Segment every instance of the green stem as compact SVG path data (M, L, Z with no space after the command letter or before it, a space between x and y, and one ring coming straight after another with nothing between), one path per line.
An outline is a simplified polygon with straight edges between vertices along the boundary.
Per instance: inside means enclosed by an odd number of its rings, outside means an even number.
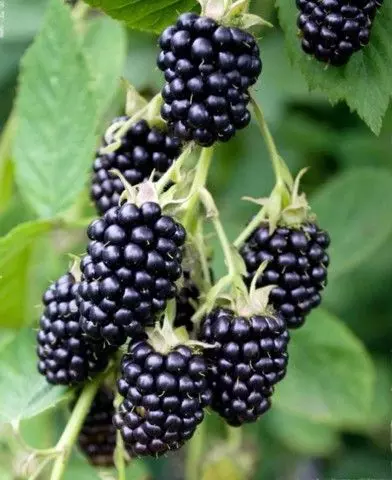
M255 99L253 95L251 95L251 101L256 119L262 134L265 140L267 148L269 152L273 167L276 179L276 183L282 187L280 188L287 190L286 185L287 182L290 186L293 184L293 180L290 171L280 156L272 135L267 124L263 111Z
M237 427L233 427L227 426L228 440L228 444L229 448L232 452L236 452L237 451L241 448L242 444L242 429Z
M182 223L184 227L188 232L192 233L195 231L197 224L199 200L200 200L200 192L203 187L205 187L213 155L214 147L207 148L203 148L197 165L194 179L190 191L190 199L182 206L187 211L182 219Z
M206 423L207 422L203 421L196 431L193 437L188 444L186 461L185 468L185 480L200 480L201 477L200 472L200 460L202 456L204 448L205 440L206 427Z
M208 258L206 252L206 246L204 238L204 232L203 223L199 222L197 229L196 236L195 240L196 248L199 254L200 261L203 277L207 291L212 287L212 282L209 263Z
M228 275L232 277L236 276L236 267L234 259L232 253L232 248L230 243L227 237L222 224L218 216L212 218L212 222L215 230L217 234L223 251L226 264L228 268Z
M254 231L255 229L259 227L262 222L265 218L266 214L265 208L262 208L253 218L246 227L240 234L233 243L233 244L236 248L240 248L242 245L249 237Z
M65 429L56 447L61 452L59 456L56 460L52 469L51 480L61 480L63 477L72 449L76 441L95 396L101 383L106 376L102 374L98 376L84 387Z
M179 171L180 171L183 164L188 158L192 151L192 145L188 145L183 151L179 157L177 158L173 164L162 176L156 183L156 190L159 196L163 192L167 185L170 181L174 181L176 183L177 179L175 178Z

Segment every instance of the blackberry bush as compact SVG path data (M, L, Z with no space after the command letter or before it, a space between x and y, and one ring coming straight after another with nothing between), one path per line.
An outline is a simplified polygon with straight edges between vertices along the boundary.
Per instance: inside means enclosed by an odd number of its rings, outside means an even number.
M295 0L300 12L298 18L297 23L302 35L302 47L305 53L312 55L318 60L338 66L346 64L353 54L369 43L372 25L377 12L384 0L323 0L319 1L303 0Z
M101 387L97 393L94 399L90 409L85 419L81 430L78 439L79 448L93 465L101 467L114 467L114 454L116 446L116 430L113 424L113 416L115 413L114 404L114 392L106 387Z
M103 371L106 367L112 350L100 341L91 341L83 334L79 321L80 317L76 299L78 284L72 274L68 273L60 278L47 289L43 296L44 311L41 317L39 330L37 336L37 354L39 358L38 367L39 372L44 375L49 383L63 385L74 385L85 381L97 372Z
M121 206L111 208L99 219L90 224L87 232L90 239L87 249L87 254L80 263L83 276L79 290L79 296L82 328L89 337L95 339L103 339L110 344L117 345L123 344L128 336L132 337L141 334L146 326L154 323L156 313L164 310L168 299L174 298L176 294L176 282L181 276L182 249L186 236L184 228L171 217L163 214L160 206L153 202L145 202L140 207L135 204L127 202Z
M161 51L158 58L158 67L164 72L166 83L162 91L164 102L161 113L176 135L185 141L193 140L200 145L209 146L218 141L227 141L235 135L236 130L246 127L250 120L250 114L247 108L250 99L248 90L256 81L261 72L262 64L259 55L259 49L255 39L252 35L238 28L220 25L210 18L196 15L192 12L180 15L175 25L169 27L164 31L159 40Z
M113 207L118 206L120 197L125 188L119 177L112 173L111 170L118 170L131 185L136 185L150 178L153 171L155 172L155 178L159 178L160 175L168 170L180 153L181 146L178 138L156 127L150 127L145 120L141 120L132 125L121 140L121 146L115 151L111 153L102 153L102 147L98 152L93 165L93 173L91 189L91 197L100 215ZM129 117L120 117L114 119L103 139L103 147L114 142L112 131L113 124L121 125L127 121Z
M270 398L273 392L273 386L285 376L288 358L287 347L289 336L283 319L278 316L254 315L249 318L238 316L231 310L218 308L206 316L202 324L199 337L201 341L217 347L205 351L209 369L208 374L209 384L212 391L212 408L224 418L231 426L239 426L248 422L253 422L270 408L271 404Z
M257 280L257 286L277 285L270 293L270 300L272 304L285 320L290 328L298 328L304 323L306 315L321 303L321 293L327 282L327 268L329 264L329 257L327 251L330 241L328 233L319 229L315 223L306 223L297 228L280 226L270 235L269 224L266 223L257 228L241 249L241 253L247 268L246 283L250 285L257 270L263 262L268 262L265 268Z
M115 425L121 432L125 444L132 454L136 456L158 456L170 451L176 450L192 437L198 424L202 422L204 416L203 409L211 403L211 394L207 384L207 366L202 355L193 352L187 346L179 345L166 353L160 353L146 340L130 343L128 355L124 356L121 367L121 377L118 383L118 389L124 399L114 420Z

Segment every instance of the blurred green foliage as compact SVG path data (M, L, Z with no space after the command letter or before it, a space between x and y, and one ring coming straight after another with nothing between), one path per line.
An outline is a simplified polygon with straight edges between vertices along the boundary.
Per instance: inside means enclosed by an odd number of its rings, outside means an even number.
M389 246L392 240L392 163L391 154L392 110L387 110L379 138L342 102L332 107L322 91L309 93L302 60L295 51L295 64L290 63L280 27L259 33L264 70L256 91L281 152L294 173L310 165L303 184L322 227L328 229L332 236L330 281L322 309L312 315L303 331L293 333L289 374L278 389L273 409L257 424L246 428L247 456L244 460L252 479L390 478L389 424L390 420L390 375L392 256ZM163 80L155 65L156 35L123 29L119 23L95 13L87 26L71 22L67 11L58 3L35 44L23 61L17 102L17 82L22 56L43 22L47 0L7 2L6 35L0 42L2 65L0 76L2 140L0 150L0 381L0 479L24 478L25 449L4 421L22 422L22 434L31 444L51 446L66 421L61 409L49 409L63 399L61 390L48 388L36 372L32 337L25 327L37 325L41 292L49 282L62 274L69 260L67 253L83 253L87 220L93 213L85 187L95 142L109 118L121 110L122 94L119 79L121 74L149 98L158 91ZM229 144L218 146L209 185L218 203L227 232L233 240L256 210L254 205L241 200L242 196L267 197L273 185L273 174L262 139L256 126L252 124ZM227 444L221 421L211 414L206 421L205 478L245 479L244 469L224 458L209 463L208 449ZM181 479L182 455L172 458L132 463L126 475L130 479ZM135 2L131 26L144 19L147 31L153 17L149 7L160 2ZM95 478L95 472L76 454L66 478ZM255 0L251 11L262 13L278 26L272 0ZM176 7L166 1L156 31L184 6L193 6L195 2L180 1ZM384 105L379 105L372 128L379 130L381 110L387 109L392 88L382 86ZM215 248L214 267L217 275L224 273L223 255ZM317 66L316 77L328 86L331 77L325 80ZM288 8L283 13L285 25L290 20ZM356 108L360 98L354 98L349 105ZM364 54L370 62L373 48ZM363 89L364 78L357 78Z

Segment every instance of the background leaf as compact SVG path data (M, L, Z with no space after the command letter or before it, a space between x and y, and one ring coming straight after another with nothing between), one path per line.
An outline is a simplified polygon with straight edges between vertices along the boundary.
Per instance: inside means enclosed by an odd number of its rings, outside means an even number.
M372 168L363 168L345 172L324 186L311 200L312 209L316 212L320 226L328 230L332 240L330 249L331 263L329 274L329 281L332 282L341 275L348 272L362 262L366 262L371 256L388 238L392 231L392 223L383 221L388 215L392 208L392 175L388 170Z
M271 434L277 438L289 449L300 454L306 455L325 456L336 450L339 445L339 433L334 429L327 425L311 421L303 416L298 416L287 411L280 410L277 408L272 408L265 419L266 425Z
M292 334L289 351L290 355L290 367L286 378L277 387L275 401L278 408L306 418L310 421L324 423L329 425L354 427L363 424L363 418L368 415L373 397L374 371L372 362L361 342L355 337L347 327L336 318L320 308L310 315L304 328Z
M84 49L94 81L95 94L99 111L104 114L115 94L120 84L120 78L123 73L126 56L127 39L123 27L117 22L105 16L92 20L88 25L88 29L84 38Z
M4 237L0 238L0 326L4 327L15 328L21 326L25 321L25 315L27 311L26 299L29 286L29 262L34 242L41 236L51 229L51 223L42 221L23 223L17 227Z
M83 187L94 150L95 140L95 129L97 116L95 99L91 91L89 70L82 52L82 48L74 30L69 8L56 0L52 0L45 18L44 26L23 60L20 81L20 89L17 104L17 134L14 152L16 171L16 180L22 194L39 216L45 218L52 217L70 207Z
M33 331L26 329L20 332L15 339L4 348L0 353L0 400L2 407L0 410L0 423L17 423L22 420L33 417L55 406L66 398L65 389L57 386L55 387L49 385L44 378L38 372L36 366L37 361L35 353L35 345Z
M125 22L127 26L134 29L154 32L159 33L168 25L174 21L180 13L186 12L193 8L196 4L196 0L125 0L88 0L87 3L94 7L101 9L107 14L114 18Z
M332 67L326 68L325 64L311 58L302 51L296 23L298 12L295 2L284 0L277 0L280 22L286 36L286 43L293 66L301 70L311 89L321 90L327 94L328 98L334 102L345 100L351 109L355 110L376 134L380 133L383 118L388 107L392 92L392 52L390 45L392 34L391 26L392 22L392 2L385 2L375 20L370 43L367 47L354 55L346 66L338 68Z

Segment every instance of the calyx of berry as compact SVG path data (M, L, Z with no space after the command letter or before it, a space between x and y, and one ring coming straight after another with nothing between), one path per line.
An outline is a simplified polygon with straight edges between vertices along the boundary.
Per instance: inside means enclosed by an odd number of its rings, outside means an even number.
M133 86L128 85L127 99L126 104L126 110L133 113L128 120L115 123L110 127L105 135L109 141L113 139L107 146L101 149L101 154L107 154L115 151L122 145L121 140L127 133L131 126L143 118L148 123L150 127L155 126L165 129L166 128L166 124L160 116L160 111L163 101L161 94L157 94L149 103L145 102L143 98L137 92Z
M158 323L154 328L147 329L148 340L154 349L159 353L166 354L175 348L176 346L181 345L187 346L197 353L204 349L210 348L214 348L214 346L206 343L195 340L190 340L189 335L185 327L181 327L174 329L173 326L176 313L176 306L175 301L168 302L162 325L161 327Z
M271 24L259 16L248 13L249 5L249 0L198 0L198 2L202 8L202 15L209 17L224 25L231 26L237 26L245 30L257 25L273 27Z

